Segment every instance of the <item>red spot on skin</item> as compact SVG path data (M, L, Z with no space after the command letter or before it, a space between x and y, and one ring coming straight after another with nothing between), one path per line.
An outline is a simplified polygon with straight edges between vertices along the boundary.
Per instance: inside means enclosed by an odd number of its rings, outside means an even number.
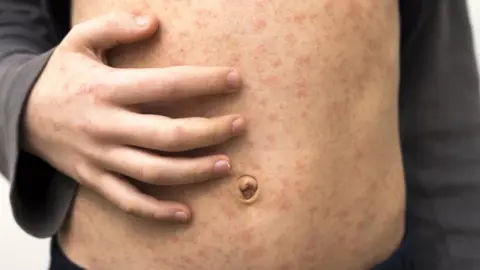
M239 64L240 60L241 59L239 54L234 54L233 56L232 54L230 61L229 61L232 66L235 66Z
M215 13L209 10L208 10L201 9L196 11L197 16L201 18L215 18L218 16Z
M208 47L203 48L202 51L203 55L209 55L211 52L211 48L207 46Z
M267 76L264 80L263 80L265 84L273 85L274 84L278 84L280 80L279 80L278 76L272 75Z
M212 236L216 237L214 238L218 240L223 240L225 238L222 230L213 230L212 232Z
M253 239L253 235L252 235L251 231L247 230L239 234L240 242L241 242L246 245L247 245L251 243Z
M206 259L204 258L208 258L208 255L205 249L199 249L197 252L198 257Z
M251 166L253 170L260 170L261 169L259 165L256 163Z
M170 61L170 64L173 66L180 66L185 65L185 62L174 58L173 57Z
M303 24L307 18L307 15L303 14L299 14L295 15L293 19L296 24Z
M278 115L274 113L270 113L268 116L268 120L274 122L276 122L278 119Z
M348 211L347 211L344 209L341 210L337 212L337 217L341 220L345 220L347 219L349 215Z
M253 26L255 31L260 31L265 29L267 25L267 22L265 20L261 19L254 19Z
M301 99L306 97L307 95L308 97L308 91L306 81L304 78L301 78L295 83L296 93L297 98Z
M275 68L276 68L282 65L282 63L281 59L278 58L271 62L271 66Z
M331 10L333 7L333 5L335 1L334 0L331 0L327 1L322 1L324 5L323 8L325 10Z
M181 48L178 53L178 57L183 58L185 59L186 57L186 53L185 49Z
M179 9L176 7L175 6L171 12L173 18L178 18L180 13L179 14Z
M307 111L302 111L301 115L302 119L306 119L307 117Z
M264 9L266 4L265 1L266 0L257 0L255 4L257 8L262 9Z
M284 196L283 194L282 199L280 202L280 210L284 211L288 211L291 208L292 204L289 199L285 194ZM283 193L286 194L288 193Z
M182 38L186 38L190 36L190 33L187 31L183 31L179 33L179 36Z
M252 141L248 140L244 143L245 148L250 149L252 149L254 145Z
M197 20L195 20L194 23L197 29L203 29L207 27L208 26L208 22Z
M301 68L306 68L310 67L311 63L311 57L309 56L300 56L302 57L298 57L295 61L295 65Z
M296 92L296 94L297 98L302 99L306 97L307 96L307 92L306 88L298 88Z
M297 41L297 37L292 33L290 33L288 34L284 37L284 39L289 45L292 45L296 43Z
M274 242L274 246L283 246L287 243L285 243L285 238L286 232L282 233Z
M176 235L172 235L170 239L169 238L170 242L176 243L179 242L179 237Z
M300 174L305 172L307 167L305 163L301 161L296 161L295 166L295 170Z
M294 269L292 265L290 264L284 264L280 266L279 270L292 270Z
M267 50L263 44L261 44L257 46L255 50L256 53L262 55L266 54L267 52Z
M266 139L270 144L274 144L275 142L275 136L273 135L267 135Z
M197 29L201 29L206 28L209 24L209 19L210 19L215 16L211 11L207 10L199 10L197 11L196 12L196 18L194 21L195 26L196 24Z
M308 249L306 252L308 254L304 255L304 258L305 262L309 263L307 264L312 264L316 262L318 255L313 252L308 252Z
M260 101L260 105L265 106L267 102L266 98L261 98Z
M245 260L248 261L254 261L259 259L263 256L265 252L265 248L262 246L256 246L249 248L245 251L243 255Z
M222 207L223 212L226 217L230 220L231 220L235 217L235 213L234 212L231 208L232 207Z
M297 141L296 144L296 148L299 149L302 147L302 142L301 141Z
M189 264L190 265L194 263L194 261L191 257L186 255L182 255L181 257L182 261L183 261Z

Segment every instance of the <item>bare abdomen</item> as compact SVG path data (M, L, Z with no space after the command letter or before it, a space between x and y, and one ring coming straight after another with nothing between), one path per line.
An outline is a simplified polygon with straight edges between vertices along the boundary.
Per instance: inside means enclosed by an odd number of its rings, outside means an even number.
M323 269L327 270L366 269L389 254L398 242L403 230L404 187L397 126L398 30L397 1L315 0L294 1L274 0L229 1L217 0L200 1L126 0L108 1L78 0L73 6L73 23L116 9L138 9L156 13L161 21L161 32L151 41L113 51L110 58L111 65L125 67L162 67L174 65L226 65L235 67L244 77L244 89L241 94L227 97L196 99L169 106L144 106L145 112L166 114L173 117L222 115L228 112L242 113L248 120L248 134L229 143L203 152L223 152L231 157L234 176L202 184L171 188L145 187L145 191L161 198L184 201L191 206L195 215L190 225L169 224L142 220L128 216L87 190L80 189L69 230L65 234L64 246L70 256L93 269ZM257 185L252 202L244 202L239 187L239 176L254 176Z

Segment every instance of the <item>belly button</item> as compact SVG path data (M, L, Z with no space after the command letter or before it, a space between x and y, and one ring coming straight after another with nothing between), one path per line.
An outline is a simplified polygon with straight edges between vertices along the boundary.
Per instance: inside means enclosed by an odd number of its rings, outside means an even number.
M237 191L239 195L239 200L244 203L249 204L253 203L258 199L259 195L259 190L258 181L252 176L247 175L243 175L237 179Z

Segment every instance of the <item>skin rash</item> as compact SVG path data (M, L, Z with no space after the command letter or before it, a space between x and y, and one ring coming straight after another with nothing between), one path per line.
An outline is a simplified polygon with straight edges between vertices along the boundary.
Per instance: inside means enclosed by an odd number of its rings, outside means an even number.
M158 187L139 185L146 192L159 198L181 201L191 206L195 216L190 224L175 224L141 219L125 214L95 194L80 188L71 217L61 233L61 245L72 260L89 269L272 269L321 269L325 270L366 269L387 257L397 246L403 234L404 196L404 181L399 142L397 115L399 35L397 0L307 0L301 1L267 0L234 1L216 0L199 1L133 0L77 0L72 3L72 24L115 10L133 10L153 12L161 19L161 30L152 40L113 51L108 59L114 67L164 67L174 65L213 65L232 66L242 74L245 89L237 95L186 100L173 105L152 103L141 107L145 112L162 114L174 117L222 115L231 112L244 114L249 122L248 134L224 145L185 154L226 153L232 159L233 173L231 177L200 184L175 187Z

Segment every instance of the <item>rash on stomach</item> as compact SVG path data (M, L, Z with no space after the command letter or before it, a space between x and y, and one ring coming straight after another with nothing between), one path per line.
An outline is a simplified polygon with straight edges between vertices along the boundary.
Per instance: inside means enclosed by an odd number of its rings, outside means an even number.
M147 113L157 113L174 117L197 116L214 116L232 112L244 114L249 122L248 134L224 145L191 153L223 152L230 156L233 166L233 177L196 185L163 188L142 186L145 191L160 198L182 201L191 206L195 214L193 222L187 225L159 223L127 216L96 195L84 189L80 189L68 230L65 234L63 243L69 255L96 269L319 269L367 269L388 255L396 247L403 233L404 189L397 123L398 53L398 15L396 0L307 0L301 1L271 0L231 1L219 0L197 1L127 0L78 0L73 3L73 24L113 10L135 10L153 12L161 19L161 31L151 40L112 51L109 60L114 67L163 67L175 65L224 65L236 68L244 80L244 89L240 95L191 99L170 105L153 103L141 107ZM94 249L102 252L102 257L95 257ZM81 248L92 252L80 252Z

